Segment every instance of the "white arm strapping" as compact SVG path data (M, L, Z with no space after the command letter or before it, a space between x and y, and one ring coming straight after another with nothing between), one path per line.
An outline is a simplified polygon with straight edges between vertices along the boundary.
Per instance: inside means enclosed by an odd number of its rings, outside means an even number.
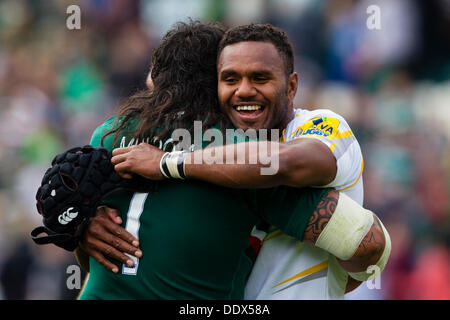
M373 213L365 209L351 198L344 194L340 193L338 202L335 210L328 223L317 239L315 245L327 251L342 260L347 260L351 258L370 229L373 223Z
M167 167L172 177L178 179L183 179L178 170L178 164L179 158L177 158L181 155L183 155L183 151L171 151L169 155L166 160ZM183 164L183 172L184 170L184 162Z

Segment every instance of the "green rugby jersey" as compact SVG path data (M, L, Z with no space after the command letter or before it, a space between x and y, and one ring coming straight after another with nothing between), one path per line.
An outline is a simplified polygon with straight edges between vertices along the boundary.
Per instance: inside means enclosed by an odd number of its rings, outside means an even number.
M245 283L254 262L246 252L250 247L249 236L253 227L262 219L291 235L301 239L306 225L316 206L329 189L319 189L307 188L301 189L282 187L252 191L226 188L194 180L176 181L162 181L157 193L148 194L119 191L105 199L103 203L120 210L123 220L123 226L138 237L143 255L131 269L116 261L112 261L120 268L118 274L112 273L90 257L90 277L79 299L243 299ZM110 118L94 132L91 141L92 146L99 146L101 137L112 124L114 118ZM105 139L104 147L112 149L112 134Z

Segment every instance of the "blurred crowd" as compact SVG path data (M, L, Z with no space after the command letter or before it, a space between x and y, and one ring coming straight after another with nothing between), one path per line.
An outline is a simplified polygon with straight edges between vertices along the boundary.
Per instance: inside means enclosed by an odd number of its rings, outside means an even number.
M188 17L205 21L220 21L229 26L254 22L269 22L287 31L296 51L296 67L300 80L295 106L308 109L327 108L341 114L347 119L360 143L364 157L365 207L377 213L390 233L392 241L392 255L378 287L373 290L364 285L348 295L347 299L450 299L450 33L450 2L443 0L328 0L195 0L190 1L176 0L87 0L69 1L1 0L0 5L0 299L73 299L79 291L67 287L68 266L77 264L72 255L53 246L35 246L30 239L29 231L42 222L36 210L34 196L44 172L54 155L72 146L87 144L94 129L114 112L124 98L144 87L153 48L171 25ZM75 3L81 8L81 30L71 30L66 27L67 7ZM380 29L369 29L367 21L371 14L367 9L371 4L379 7Z

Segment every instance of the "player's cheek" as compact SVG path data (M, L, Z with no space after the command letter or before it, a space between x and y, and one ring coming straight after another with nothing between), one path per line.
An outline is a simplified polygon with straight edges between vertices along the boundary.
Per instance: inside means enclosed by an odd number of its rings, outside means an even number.
M227 108L232 95L231 89L223 85L221 87L219 84L218 95L219 101L222 108Z

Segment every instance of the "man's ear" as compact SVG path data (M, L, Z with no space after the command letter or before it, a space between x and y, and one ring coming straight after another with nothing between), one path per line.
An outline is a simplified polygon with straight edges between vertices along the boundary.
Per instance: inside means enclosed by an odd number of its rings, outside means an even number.
M154 87L153 82L151 75L151 71L150 71L147 77L146 81L146 85L149 90L153 90Z
M298 83L298 74L295 72L294 72L289 76L288 81L287 93L289 101L289 104L292 104L294 100L297 91Z

